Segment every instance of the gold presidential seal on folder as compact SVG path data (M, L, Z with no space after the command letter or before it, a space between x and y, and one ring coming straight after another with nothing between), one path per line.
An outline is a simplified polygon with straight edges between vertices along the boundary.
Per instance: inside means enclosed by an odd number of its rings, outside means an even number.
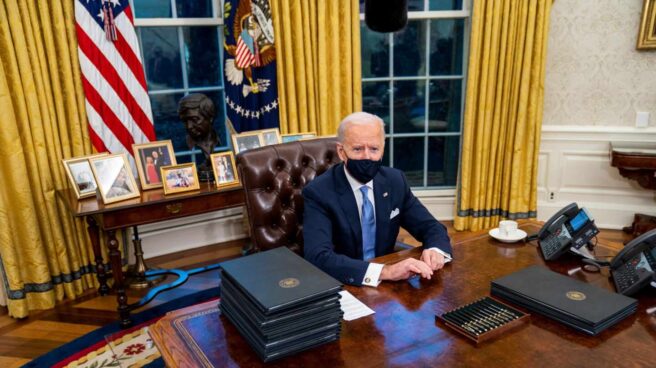
M577 291L570 291L566 293L567 298L571 300L577 301L581 301L586 299L586 295L584 293Z
M279 286L283 288L292 288L297 287L300 283L300 281L298 279L294 278L286 278L279 281Z

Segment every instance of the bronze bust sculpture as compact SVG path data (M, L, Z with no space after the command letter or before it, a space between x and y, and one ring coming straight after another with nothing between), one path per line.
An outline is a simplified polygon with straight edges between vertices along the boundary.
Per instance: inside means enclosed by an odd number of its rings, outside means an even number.
M205 156L205 160L202 164L198 166L199 181L210 181L214 178L210 156L213 152L215 146L219 143L219 139L213 127L213 123L216 111L214 104L207 96L197 93L193 93L184 97L179 101L178 108L178 114L180 118L185 126L187 133L187 143L190 149L195 146L199 147Z

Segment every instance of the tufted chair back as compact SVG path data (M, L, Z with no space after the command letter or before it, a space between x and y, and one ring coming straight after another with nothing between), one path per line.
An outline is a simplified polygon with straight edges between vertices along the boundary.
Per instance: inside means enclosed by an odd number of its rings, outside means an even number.
M302 189L314 178L341 161L336 151L336 138L322 138L313 140L290 142L246 151L237 156L237 164L245 195L251 233L255 251L267 250L285 245L298 254L302 254L303 250L302 224L303 218L303 206Z

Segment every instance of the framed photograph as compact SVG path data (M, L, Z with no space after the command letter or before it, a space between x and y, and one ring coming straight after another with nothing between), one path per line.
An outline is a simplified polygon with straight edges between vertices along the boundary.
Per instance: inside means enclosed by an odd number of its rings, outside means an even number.
M161 176L163 179L163 188L165 194L169 194L190 191L200 189L195 163L187 163L185 164L166 166L161 168Z
M171 140L165 140L161 141L151 142L140 144L133 144L132 147L141 185L144 190L149 189L159 188L163 186L161 177L160 168L164 166L176 165L176 160Z
M261 135L261 141L263 145L271 145L278 144L282 143L280 132L278 128L273 128L275 129L269 129L261 130L259 131Z
M304 133L284 134L282 135L281 140L282 138L282 143L284 143L301 140L304 139L309 139L317 137L315 132L302 132Z
M89 161L99 191L104 204L107 204L132 198L139 197L140 193L130 167L126 154L123 153L90 158Z
M656 49L656 0L644 0L643 8L637 43L637 49L642 50L652 50Z
M99 157L108 155L108 153L100 153L97 154L66 159L62 160L68 177L77 199L85 198L96 195L97 184L95 180L89 163L89 159L95 157Z
M253 131L249 132L238 134L232 136L233 143L233 147L236 154L252 149L262 147L263 145L260 139L261 138L260 131Z
M216 186L220 188L236 186L240 184L236 167L234 156L230 150L226 152L223 152L212 154L211 158Z

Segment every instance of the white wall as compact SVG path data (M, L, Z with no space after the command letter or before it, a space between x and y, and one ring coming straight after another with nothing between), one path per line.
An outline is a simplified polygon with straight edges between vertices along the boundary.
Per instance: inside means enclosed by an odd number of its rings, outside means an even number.
M582 125L635 127L635 111L646 111L651 113L651 126L656 126L656 51L637 51L636 45L643 0L556 0L553 5L551 17L547 55L543 125L576 126Z
M637 51L635 47L637 38L643 0L557 0L552 9L547 56L543 126L539 163L538 218L545 220L561 207L573 201L590 208L600 227L617 229L629 225L635 212L656 215L656 202L653 191L643 189L635 182L620 176L617 169L610 166L609 150L611 142L652 142L656 148L656 52ZM649 128L635 128L635 116L638 111L651 112Z

